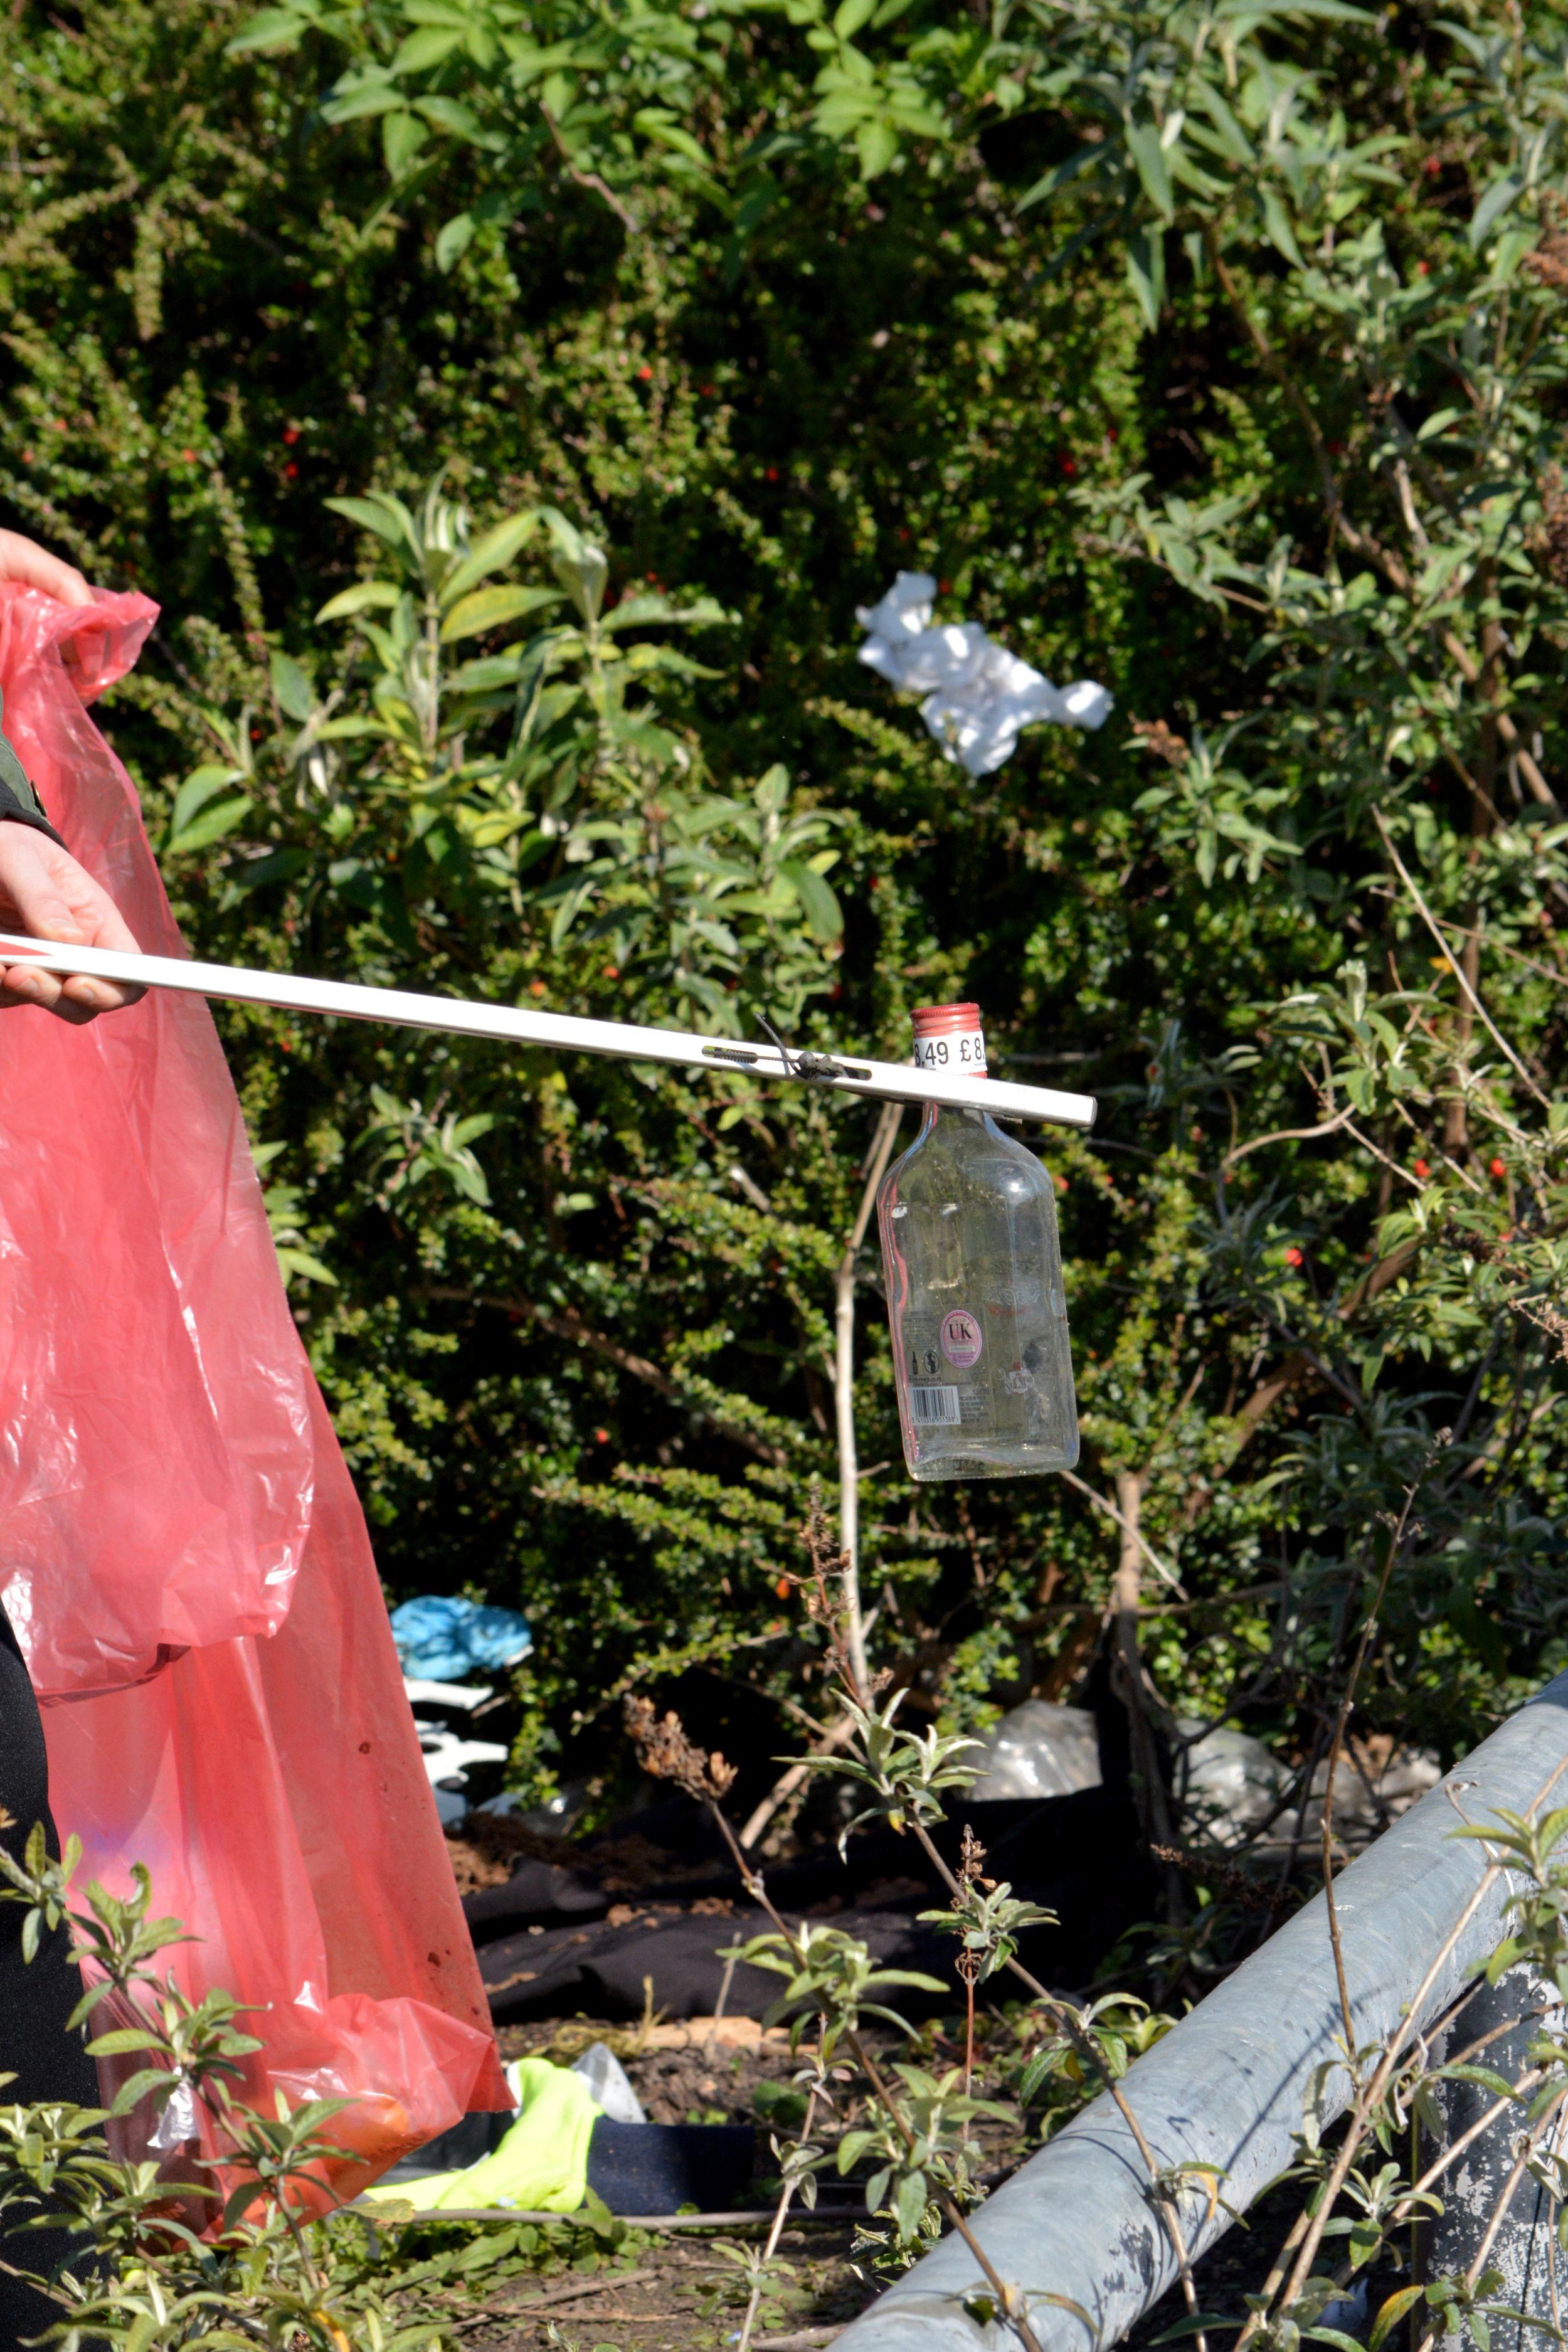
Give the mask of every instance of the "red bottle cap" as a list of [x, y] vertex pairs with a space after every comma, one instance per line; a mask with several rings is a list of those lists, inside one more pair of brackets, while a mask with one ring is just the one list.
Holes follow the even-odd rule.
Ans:
[[912, 1012], [913, 1033], [916, 1039], [954, 1034], [982, 1029], [980, 1008], [973, 1002], [916, 1007]]
[[972, 1002], [914, 1008], [912, 1016], [916, 1068], [941, 1069], [979, 1076], [987, 1074], [984, 1043], [979, 1006]]

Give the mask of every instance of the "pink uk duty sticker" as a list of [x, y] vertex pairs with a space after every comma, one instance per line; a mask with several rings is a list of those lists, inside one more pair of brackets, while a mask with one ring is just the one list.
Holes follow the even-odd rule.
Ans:
[[960, 1369], [968, 1369], [979, 1360], [983, 1348], [983, 1334], [978, 1319], [965, 1309], [953, 1309], [945, 1316], [941, 1328], [941, 1344], [942, 1354], [950, 1363]]

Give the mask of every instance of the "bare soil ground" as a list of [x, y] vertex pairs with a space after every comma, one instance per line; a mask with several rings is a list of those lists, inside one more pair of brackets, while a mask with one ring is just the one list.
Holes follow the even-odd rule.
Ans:
[[[735, 2342], [750, 2289], [742, 2250], [762, 2247], [773, 2200], [767, 2192], [767, 2085], [788, 2085], [795, 2069], [785, 2037], [742, 2020], [637, 2027], [581, 2019], [510, 2029], [501, 2037], [506, 2055], [543, 2054], [569, 2063], [592, 2041], [603, 2040], [616, 2051], [652, 2122], [755, 2122], [759, 2132], [758, 2177], [751, 2196], [757, 2223], [698, 2225], [677, 2233], [625, 2228], [612, 2242], [581, 2231], [556, 2250], [530, 2263], [503, 2262], [442, 2296], [451, 2331], [465, 2352], [721, 2352]], [[785, 2231], [761, 2307], [752, 2352], [818, 2352], [875, 2298], [882, 2284], [860, 2240], [863, 2216], [849, 2189], [829, 2179], [822, 2200], [840, 2210], [795, 2217]], [[1298, 2210], [1300, 2189], [1286, 2187], [1264, 2200], [1213, 2250], [1197, 2273], [1202, 2310], [1235, 2321], [1245, 2315], [1245, 2296], [1258, 2287]], [[985, 2126], [988, 2185], [996, 2186], [1038, 2143], [1038, 2122], [1021, 2119]], [[1183, 2347], [1190, 2340], [1181, 2295], [1173, 2292], [1131, 2334], [1131, 2352], [1150, 2352], [1163, 2340]], [[1012, 2037], [997, 2030], [984, 2055], [976, 2090], [1003, 2098], [1017, 2059]], [[931, 2056], [940, 2065], [958, 2053], [937, 2030]]]
[[[772, 2208], [766, 2108], [771, 2086], [788, 2087], [796, 2069], [786, 2037], [743, 2020], [640, 2026], [580, 2019], [508, 2029], [500, 2037], [505, 2055], [544, 2054], [567, 2063], [595, 2039], [605, 2042], [621, 2060], [652, 2122], [753, 2123], [758, 2128], [758, 2173], [749, 2198], [738, 2193], [736, 2208], [754, 2207], [756, 2224], [698, 2226], [673, 2232], [626, 2229], [613, 2245], [581, 2231], [542, 2262], [502, 2263], [443, 2301], [465, 2352], [715, 2352], [734, 2344], [750, 2288], [743, 2250], [761, 2250]], [[817, 2215], [792, 2215], [763, 2300], [753, 2352], [817, 2352], [876, 2297], [882, 2284], [862, 2237], [863, 2213], [852, 2189], [828, 2177]], [[1263, 2270], [1279, 2232], [1266, 2227], [1255, 2242], [1236, 2231], [1215, 2253], [1213, 2285], [1228, 2309]], [[994, 2187], [1039, 2141], [1039, 2124], [1012, 2110], [1008, 2119], [983, 2126], [987, 2184]], [[975, 2089], [1005, 2103], [1019, 2055], [1016, 2036], [997, 2021], [982, 2046]], [[941, 2068], [961, 2054], [950, 2032], [928, 2027], [931, 2062]], [[1184, 2315], [1173, 2306], [1139, 2330], [1140, 2352]]]

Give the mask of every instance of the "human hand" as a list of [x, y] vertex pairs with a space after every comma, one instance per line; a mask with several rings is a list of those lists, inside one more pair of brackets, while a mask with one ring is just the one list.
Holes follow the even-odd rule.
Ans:
[[0, 582], [12, 581], [37, 590], [70, 606], [80, 606], [93, 602], [92, 590], [79, 571], [22, 534], [0, 529]]
[[[14, 821], [0, 822], [0, 929], [58, 943], [136, 951], [138, 943], [105, 891], [67, 851], [39, 830]], [[78, 1026], [100, 1013], [132, 1004], [144, 992], [101, 979], [50, 974], [26, 962], [0, 965], [0, 1012], [35, 1004]]]

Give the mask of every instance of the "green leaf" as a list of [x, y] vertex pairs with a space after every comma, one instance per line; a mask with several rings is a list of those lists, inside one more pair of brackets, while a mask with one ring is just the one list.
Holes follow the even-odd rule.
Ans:
[[1168, 163], [1157, 127], [1151, 122], [1129, 126], [1125, 141], [1145, 193], [1165, 224], [1173, 220], [1174, 207]]
[[256, 51], [279, 51], [297, 47], [306, 27], [305, 19], [289, 9], [270, 8], [258, 11], [226, 45], [224, 53], [226, 57], [235, 57]]
[[472, 212], [464, 212], [447, 221], [437, 235], [435, 245], [435, 257], [438, 269], [444, 274], [449, 272], [469, 246], [477, 231], [477, 224]]
[[167, 2087], [169, 2081], [169, 2067], [165, 2065], [139, 2069], [118, 2086], [110, 2111], [118, 2117], [129, 2114], [151, 2093]]
[[646, 136], [698, 165], [707, 173], [712, 171], [712, 159], [691, 133], [671, 118], [665, 108], [641, 109], [634, 118], [634, 126]]
[[298, 1276], [305, 1279], [336, 1286], [339, 1279], [321, 1261], [301, 1247], [290, 1244], [276, 1245], [276, 1255], [286, 1281], [291, 1276]]
[[631, 674], [641, 675], [654, 670], [686, 677], [713, 677], [722, 675], [719, 671], [700, 664], [670, 646], [646, 643], [636, 646], [616, 656], [625, 661]]
[[557, 605], [563, 601], [557, 592], [541, 588], [499, 585], [478, 590], [461, 597], [444, 617], [439, 634], [442, 644], [451, 644], [505, 624], [544, 606]]
[[243, 780], [242, 771], [233, 766], [204, 764], [194, 771], [185, 778], [175, 795], [171, 811], [169, 831], [171, 835], [178, 833], [220, 792]]
[[93, 2039], [89, 2045], [89, 2053], [95, 2057], [122, 2054], [129, 2052], [165, 2048], [163, 2035], [145, 2028], [124, 2027], [115, 2029]]
[[1265, 189], [1261, 200], [1266, 229], [1270, 241], [1282, 257], [1298, 269], [1305, 267], [1294, 231], [1279, 195], [1273, 189]]
[[513, 650], [468, 662], [448, 676], [447, 685], [448, 693], [454, 695], [470, 695], [498, 692], [515, 686], [520, 675], [521, 657], [520, 649]]
[[689, 626], [733, 625], [738, 618], [712, 598], [704, 596], [683, 607], [662, 594], [640, 591], [628, 595], [601, 621], [601, 628], [609, 633], [630, 627], [663, 624]]
[[416, 101], [416, 110], [426, 122], [472, 144], [485, 146], [498, 143], [483, 129], [473, 110], [462, 103], [441, 96], [424, 95]]
[[270, 663], [271, 682], [278, 703], [287, 716], [301, 723], [309, 719], [315, 706], [315, 698], [309, 678], [300, 666], [285, 654], [274, 650]]
[[353, 520], [396, 548], [409, 544], [411, 520], [400, 503], [381, 498], [338, 497], [326, 499], [322, 503], [330, 509]]
[[862, 121], [855, 131], [855, 142], [861, 175], [867, 182], [876, 178], [889, 167], [897, 156], [900, 143], [897, 131], [886, 120]]
[[835, 893], [824, 877], [802, 861], [789, 861], [782, 864], [779, 870], [794, 891], [812, 936], [819, 945], [829, 945], [841, 938], [844, 927], [841, 908]]
[[1165, 278], [1163, 234], [1157, 230], [1142, 230], [1128, 240], [1126, 257], [1127, 276], [1151, 332], [1157, 328], [1163, 301]]
[[255, 804], [248, 795], [237, 794], [205, 806], [202, 814], [176, 828], [172, 825], [163, 845], [162, 855], [166, 857], [187, 856], [206, 847], [236, 829]]
[[232, 866], [225, 877], [225, 888], [220, 907], [226, 908], [277, 882], [290, 879], [310, 863], [309, 853], [300, 849], [288, 848], [274, 851]]
[[387, 112], [383, 124], [383, 152], [387, 173], [395, 180], [403, 176], [429, 136], [428, 125], [412, 111]]
[[903, 2175], [899, 2180], [894, 2192], [893, 2205], [900, 2240], [906, 2243], [917, 2237], [929, 2199], [926, 2176], [919, 2170]]
[[1492, 182], [1477, 204], [1468, 228], [1468, 241], [1472, 251], [1479, 251], [1490, 228], [1510, 207], [1521, 191], [1523, 183], [1512, 173], [1506, 173]]
[[394, 76], [422, 71], [441, 61], [458, 47], [462, 39], [461, 31], [424, 26], [406, 37], [391, 60], [389, 70]]
[[321, 108], [323, 120], [334, 125], [404, 108], [404, 94], [380, 72], [376, 72], [362, 77], [345, 77]]
[[396, 606], [400, 592], [393, 583], [378, 580], [359, 583], [335, 595], [321, 607], [314, 617], [318, 623], [350, 617], [368, 609], [387, 609]]
[[538, 510], [529, 509], [509, 516], [481, 536], [442, 583], [442, 606], [449, 607], [491, 572], [506, 567], [537, 530], [541, 520]]
[[1199, 82], [1189, 98], [1189, 106], [1201, 110], [1209, 120], [1217, 147], [1230, 161], [1249, 167], [1255, 159], [1252, 144], [1222, 93], [1215, 86]]
[[1474, 2063], [1459, 2063], [1435, 2069], [1433, 2079], [1470, 2082], [1491, 2091], [1495, 2096], [1513, 2100], [1521, 2096], [1512, 2083], [1496, 2070]]

